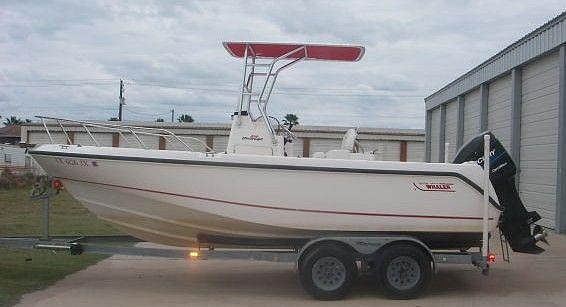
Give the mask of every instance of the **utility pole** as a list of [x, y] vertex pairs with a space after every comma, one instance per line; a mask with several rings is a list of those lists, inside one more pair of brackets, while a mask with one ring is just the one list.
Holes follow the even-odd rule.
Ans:
[[118, 120], [121, 121], [122, 121], [122, 113], [123, 105], [125, 105], [124, 88], [124, 84], [122, 79], [120, 79], [120, 83], [119, 102], [119, 109]]
[[171, 121], [173, 124], [174, 120], [174, 114], [175, 112], [173, 107], [171, 110]]

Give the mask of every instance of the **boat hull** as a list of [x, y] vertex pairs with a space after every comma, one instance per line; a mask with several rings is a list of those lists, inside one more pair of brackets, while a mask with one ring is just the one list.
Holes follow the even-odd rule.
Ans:
[[[153, 242], [178, 246], [193, 246], [200, 243], [250, 244], [257, 241], [267, 245], [299, 245], [305, 240], [326, 235], [399, 233], [415, 235], [440, 248], [475, 246], [480, 242], [482, 226], [482, 195], [478, 185], [481, 179], [481, 167], [470, 165], [439, 166], [434, 164], [287, 158], [239, 155], [208, 155], [196, 153], [151, 150], [51, 145], [42, 145], [31, 153], [47, 173], [62, 180], [71, 194], [97, 216], [136, 237]], [[495, 229], [499, 211], [490, 206], [490, 229]]]

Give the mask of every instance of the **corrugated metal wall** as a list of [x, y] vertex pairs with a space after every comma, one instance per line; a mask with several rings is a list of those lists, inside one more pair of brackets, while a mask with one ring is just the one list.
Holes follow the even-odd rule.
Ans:
[[425, 159], [425, 143], [423, 142], [407, 142], [407, 161], [410, 162], [423, 162]]
[[228, 138], [228, 136], [214, 136], [213, 143], [213, 149], [217, 152], [225, 152], [227, 148]]
[[477, 89], [465, 95], [464, 102], [464, 132], [463, 145], [472, 138], [478, 135], [480, 131], [480, 120], [481, 100], [480, 91], [481, 90]]
[[301, 138], [297, 138], [292, 141], [292, 143], [288, 143], [286, 146], [288, 156], [293, 157], [302, 157], [303, 155], [303, 139]]
[[[465, 93], [464, 130], [464, 143], [480, 131], [480, 92], [478, 88], [482, 84], [488, 84], [487, 115], [487, 126], [498, 138], [508, 150], [517, 155], [520, 170], [518, 187], [522, 200], [529, 209], [538, 211], [543, 218], [540, 224], [555, 229], [557, 217], [556, 215], [558, 160], [566, 157], [558, 157], [559, 111], [559, 64], [558, 49], [563, 48], [566, 41], [566, 11], [549, 22], [543, 25], [435, 93], [425, 99], [427, 111], [435, 110], [439, 105]], [[435, 122], [432, 120], [426, 124], [431, 126], [433, 133], [427, 139], [432, 142], [432, 160], [436, 159], [434, 153], [439, 145], [434, 143], [438, 138], [435, 132]], [[517, 81], [522, 83], [517, 86], [513, 86], [512, 69], [517, 69]], [[518, 109], [513, 108], [514, 98], [520, 99]], [[511, 148], [512, 141], [520, 142], [520, 148]], [[515, 109], [520, 114], [520, 118], [512, 117]], [[447, 126], [451, 117], [447, 109]], [[515, 137], [520, 135], [520, 139], [511, 140], [515, 132]], [[519, 131], [513, 131], [513, 126], [520, 127]], [[566, 224], [565, 220], [560, 220], [561, 226]], [[521, 122], [513, 122], [516, 118]]]
[[[50, 144], [51, 142], [47, 134], [43, 131], [34, 131], [29, 133], [29, 142], [27, 143], [34, 144]], [[51, 135], [55, 144], [66, 144], [67, 142], [65, 135], [61, 132], [51, 132]]]
[[342, 140], [340, 139], [332, 139], [312, 138], [310, 142], [310, 149], [311, 155], [316, 152], [326, 152], [330, 150], [339, 149], [341, 148]]
[[543, 218], [542, 225], [554, 228], [555, 222], [557, 164], [558, 122], [558, 85], [559, 77], [557, 53], [554, 53], [524, 67], [522, 86], [523, 91], [522, 100], [520, 165], [521, 170], [519, 190], [523, 201], [528, 208], [537, 210]]
[[[85, 146], [94, 146], [96, 145], [90, 136], [85, 132], [86, 133], [74, 133], [74, 144], [79, 144]], [[111, 147], [112, 145], [112, 134], [108, 133], [92, 133], [93, 136], [99, 144], [101, 146], [106, 146]]]
[[458, 111], [458, 103], [455, 99], [447, 104], [446, 109], [446, 115], [445, 138], [445, 143], [449, 143], [448, 152], [448, 161], [452, 161], [453, 158], [457, 150], [457, 133]]
[[430, 147], [431, 158], [431, 162], [440, 162], [439, 151], [440, 132], [441, 130], [440, 123], [441, 113], [440, 108], [437, 108], [432, 111], [431, 122], [431, 132], [430, 141], [431, 149]]
[[[137, 138], [131, 134], [123, 134], [124, 138], [120, 138], [119, 142], [120, 147], [135, 148], [143, 148]], [[147, 149], [159, 149], [159, 137], [150, 135], [143, 135], [137, 134], [138, 138], [144, 143]], [[125, 137], [128, 141], [124, 140]]]
[[488, 128], [499, 140], [509, 152], [511, 149], [511, 117], [512, 111], [511, 98], [512, 94], [511, 79], [511, 75], [507, 75], [489, 84], [488, 109]]
[[[184, 143], [190, 147], [192, 151], [205, 152], [206, 150], [203, 144], [191, 138], [197, 139], [206, 144], [206, 136], [200, 135], [178, 135]], [[178, 141], [171, 138], [167, 138], [165, 149], [171, 150], [188, 151], [187, 147]]]
[[400, 161], [400, 141], [383, 141], [365, 140], [361, 140], [360, 144], [363, 148], [365, 152], [374, 152], [376, 156], [376, 159], [384, 161]]

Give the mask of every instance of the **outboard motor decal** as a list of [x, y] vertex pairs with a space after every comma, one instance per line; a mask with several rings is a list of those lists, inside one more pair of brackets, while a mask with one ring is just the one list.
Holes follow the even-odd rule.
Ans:
[[535, 222], [541, 219], [540, 215], [535, 211], [527, 211], [519, 196], [515, 182], [516, 166], [511, 157], [502, 145], [491, 132], [487, 131], [482, 133], [471, 140], [458, 151], [453, 163], [462, 163], [470, 161], [476, 161], [482, 168], [484, 164], [483, 149], [483, 136], [489, 133], [491, 141], [490, 146], [491, 148], [489, 160], [490, 166], [490, 180], [494, 188], [500, 203], [502, 212], [498, 226], [509, 243], [514, 252], [537, 254], [545, 250], [535, 244], [539, 241], [545, 242], [546, 234], [540, 225], [534, 225]]

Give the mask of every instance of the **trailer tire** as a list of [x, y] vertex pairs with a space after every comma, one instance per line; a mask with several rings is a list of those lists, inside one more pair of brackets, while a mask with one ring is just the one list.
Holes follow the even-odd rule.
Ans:
[[305, 255], [300, 263], [299, 272], [300, 281], [304, 289], [314, 297], [320, 300], [338, 300], [343, 298], [349, 293], [357, 275], [357, 266], [353, 252], [342, 247], [331, 245], [323, 245], [314, 247]]
[[377, 274], [378, 280], [386, 296], [391, 299], [398, 299], [403, 300], [416, 298], [426, 290], [430, 283], [432, 276], [432, 270], [430, 258], [421, 248], [411, 244], [395, 244], [384, 249], [378, 257], [378, 269]]

